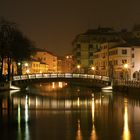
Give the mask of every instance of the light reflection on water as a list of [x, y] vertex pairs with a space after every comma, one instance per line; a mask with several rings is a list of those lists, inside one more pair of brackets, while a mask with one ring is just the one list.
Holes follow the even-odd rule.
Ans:
[[140, 120], [138, 116], [140, 115], [140, 100], [135, 98], [136, 99], [131, 99], [123, 96], [117, 93], [109, 93], [97, 92], [87, 88], [81, 87], [77, 87], [69, 86], [64, 83], [56, 83], [54, 82], [49, 84], [34, 85], [30, 90], [30, 92], [7, 93], [1, 94], [0, 97], [0, 108], [1, 112], [0, 117], [0, 131], [1, 139], [15, 139], [19, 140], [42, 139], [53, 139], [84, 140], [88, 139], [93, 140], [139, 140], [140, 138], [138, 130], [140, 129]]
[[95, 107], [94, 94], [92, 94], [92, 128], [90, 140], [97, 140], [96, 130], [95, 127], [94, 122], [95, 124], [94, 120], [95, 121], [94, 119]]
[[78, 120], [78, 127], [77, 131], [76, 140], [82, 140], [82, 135], [80, 125], [80, 120]]
[[128, 99], [126, 98], [124, 98], [124, 122], [123, 135], [123, 140], [130, 140], [130, 136], [131, 136], [129, 128], [128, 115]]

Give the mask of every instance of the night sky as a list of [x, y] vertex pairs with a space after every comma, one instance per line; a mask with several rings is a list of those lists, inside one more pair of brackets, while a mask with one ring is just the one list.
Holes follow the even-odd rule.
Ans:
[[71, 44], [75, 36], [80, 33], [85, 32], [89, 28], [95, 28], [99, 26], [103, 26], [114, 27], [115, 29], [126, 28], [131, 28], [135, 24], [140, 24], [140, 0], [0, 0], [0, 15], [6, 19], [17, 23], [19, 27], [31, 40], [35, 41], [37, 47], [45, 48], [50, 51], [57, 55], [63, 55], [68, 53], [73, 49]]

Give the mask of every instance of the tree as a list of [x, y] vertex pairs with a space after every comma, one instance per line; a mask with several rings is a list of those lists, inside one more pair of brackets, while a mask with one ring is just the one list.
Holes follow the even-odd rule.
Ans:
[[34, 47], [33, 42], [32, 42], [25, 36], [20, 31], [16, 30], [14, 34], [13, 33], [14, 39], [12, 45], [11, 52], [12, 50], [12, 57], [15, 62], [16, 62], [17, 68], [17, 72], [18, 74], [22, 74], [22, 62], [26, 60], [29, 60], [31, 55], [34, 51]]
[[12, 62], [15, 61], [17, 65], [18, 69], [18, 73], [22, 74], [21, 69], [21, 65], [19, 68], [18, 65], [19, 61], [22, 65], [22, 61], [25, 60], [29, 59], [33, 50], [34, 47], [32, 42], [25, 36], [24, 36], [22, 32], [18, 29], [16, 24], [5, 20], [3, 19], [1, 19], [0, 22], [0, 75], [2, 78], [3, 70], [3, 60], [5, 59], [7, 60], [8, 70], [8, 80], [10, 80], [11, 69], [10, 67], [12, 66]]
[[1, 19], [0, 22], [0, 56], [1, 62], [0, 71], [1, 69], [0, 74], [1, 78], [2, 77], [3, 71], [3, 60], [6, 59], [7, 59], [8, 69], [8, 81], [10, 78], [10, 66], [12, 53], [11, 52], [11, 46], [13, 38], [12, 33], [16, 28], [16, 25], [15, 24], [10, 22], [3, 19]]

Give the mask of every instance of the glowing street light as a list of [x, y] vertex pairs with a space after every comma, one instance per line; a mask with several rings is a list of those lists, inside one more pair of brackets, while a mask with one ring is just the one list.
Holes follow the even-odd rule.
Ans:
[[22, 65], [20, 64], [22, 63], [18, 62], [18, 66]]
[[28, 68], [29, 64], [27, 63], [24, 64], [26, 69], [26, 74], [30, 74], [28, 73], [30, 72]]
[[77, 65], [77, 68], [80, 69], [80, 65]]
[[96, 69], [95, 66], [92, 66], [91, 68], [93, 75]]
[[77, 65], [78, 72], [80, 73], [80, 70], [81, 66], [79, 65]]
[[127, 69], [128, 69], [128, 64], [126, 64], [128, 63], [124, 64], [124, 68]]
[[91, 68], [94, 72], [95, 68], [93, 65]]
[[25, 63], [25, 67], [28, 67], [28, 63]]
[[125, 71], [123, 72], [125, 72], [124, 75], [124, 79], [127, 80], [128, 78], [128, 70], [129, 66], [126, 62], [123, 66]]
[[28, 69], [27, 68], [26, 73], [29, 74], [30, 70]]

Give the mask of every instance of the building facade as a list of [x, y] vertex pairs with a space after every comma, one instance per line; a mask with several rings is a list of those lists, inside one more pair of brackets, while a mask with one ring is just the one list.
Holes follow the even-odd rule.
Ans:
[[[78, 35], [73, 42], [73, 51], [75, 67], [75, 71], [80, 71], [82, 73], [86, 73], [90, 72], [92, 67], [93, 67], [94, 63], [94, 53], [100, 50], [101, 46], [103, 43], [104, 42], [108, 42], [116, 40], [119, 42], [121, 41], [121, 39], [118, 33], [116, 32], [111, 28], [100, 28], [99, 26], [99, 28], [91, 30], [86, 31], [85, 33], [81, 34]], [[104, 63], [103, 61], [102, 63]]]
[[97, 72], [96, 74], [112, 77], [114, 79], [119, 79], [130, 80], [134, 79], [134, 74], [135, 72], [140, 70], [140, 61], [139, 63], [140, 57], [140, 46], [133, 46], [128, 44], [116, 45], [111, 46], [110, 44], [107, 48], [107, 45], [103, 44], [100, 51], [98, 51], [93, 55], [95, 55], [94, 64], [95, 67]]
[[56, 56], [50, 52], [47, 51], [43, 49], [39, 49], [35, 52], [37, 53], [33, 56], [34, 59], [41, 62], [42, 63], [46, 63], [44, 64], [48, 65], [48, 73], [53, 73], [57, 72], [57, 56]]
[[73, 73], [74, 72], [73, 67], [74, 67], [73, 64], [74, 66], [73, 57], [72, 55], [67, 55], [63, 57], [58, 59], [58, 73]]
[[25, 62], [22, 64], [22, 74], [30, 74], [43, 73], [47, 73], [48, 71], [48, 65], [39, 61], [35, 60], [32, 59], [32, 60]]

